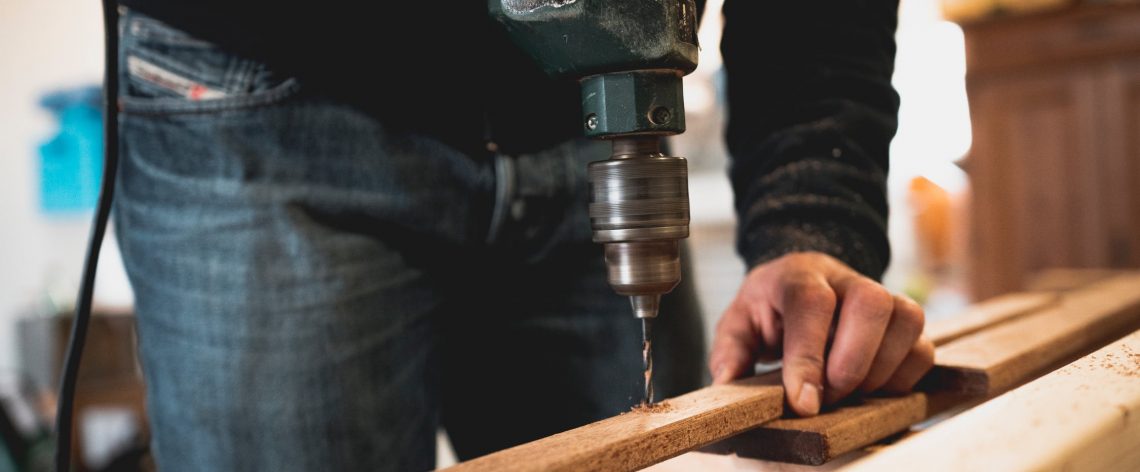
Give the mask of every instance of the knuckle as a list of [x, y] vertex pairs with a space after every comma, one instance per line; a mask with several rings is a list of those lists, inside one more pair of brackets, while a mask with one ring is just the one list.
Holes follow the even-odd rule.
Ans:
[[861, 282], [853, 289], [852, 302], [856, 304], [860, 308], [860, 312], [866, 317], [885, 320], [889, 317], [894, 307], [894, 298], [886, 289], [877, 283], [868, 279]]
[[790, 278], [785, 284], [784, 295], [785, 301], [784, 305], [788, 307], [796, 307], [802, 309], [831, 313], [836, 303], [836, 297], [833, 291], [823, 282], [813, 277], [801, 275]]
[[882, 309], [893, 310], [895, 302], [894, 296], [882, 285], [867, 278], [866, 280], [869, 302], [875, 306]]
[[716, 324], [716, 329], [718, 332], [729, 327], [738, 322], [736, 318], [747, 315], [748, 305], [746, 302], [739, 297], [737, 297], [722, 314], [719, 318]]
[[895, 297], [895, 315], [902, 324], [915, 332], [921, 332], [925, 324], [925, 314], [923, 308], [915, 302], [905, 297]]
[[729, 322], [722, 321], [717, 326], [714, 333], [714, 346], [728, 345], [734, 343], [737, 338], [737, 334], [740, 329], [737, 324]]

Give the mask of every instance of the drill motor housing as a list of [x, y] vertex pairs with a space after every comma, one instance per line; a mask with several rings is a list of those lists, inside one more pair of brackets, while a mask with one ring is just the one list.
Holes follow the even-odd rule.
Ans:
[[594, 241], [604, 244], [609, 282], [616, 292], [630, 297], [636, 318], [656, 318], [661, 295], [670, 292], [681, 280], [679, 241], [689, 236], [689, 211], [686, 159], [662, 154], [661, 137], [682, 133], [686, 127], [681, 77], [697, 68], [696, 6], [694, 0], [489, 0], [489, 13], [502, 25], [517, 46], [529, 54], [542, 69], [552, 77], [578, 79], [582, 90], [581, 122], [585, 136], [613, 141], [613, 153], [610, 159], [589, 164], [591, 204], [589, 209]]

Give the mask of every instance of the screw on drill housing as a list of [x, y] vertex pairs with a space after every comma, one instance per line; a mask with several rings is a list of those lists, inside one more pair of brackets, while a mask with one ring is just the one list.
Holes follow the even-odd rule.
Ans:
[[666, 107], [657, 107], [651, 111], [649, 118], [653, 124], [662, 125], [667, 124], [672, 118], [672, 113], [670, 109]]
[[596, 114], [591, 114], [586, 117], [585, 125], [588, 130], [593, 130], [597, 128], [599, 123], [599, 120]]

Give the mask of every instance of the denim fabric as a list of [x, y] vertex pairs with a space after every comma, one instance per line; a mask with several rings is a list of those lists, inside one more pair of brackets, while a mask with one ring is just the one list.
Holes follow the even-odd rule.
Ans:
[[[155, 458], [163, 471], [268, 470], [425, 470], [433, 467], [436, 429], [444, 426], [461, 458], [469, 458], [616, 414], [638, 402], [641, 394], [640, 324], [631, 316], [629, 304], [606, 284], [601, 247], [591, 242], [586, 209], [585, 163], [606, 157], [607, 146], [582, 140], [530, 155], [467, 156], [429, 136], [403, 130], [345, 103], [306, 90], [302, 82], [136, 13], [127, 11], [122, 21], [122, 157], [115, 214], [119, 242], [134, 290]], [[658, 395], [674, 396], [701, 385], [704, 345], [692, 282], [688, 280], [665, 299], [657, 329]]]

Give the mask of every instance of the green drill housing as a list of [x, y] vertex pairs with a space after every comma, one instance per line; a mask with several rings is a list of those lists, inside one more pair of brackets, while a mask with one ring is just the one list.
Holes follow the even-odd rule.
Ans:
[[552, 77], [578, 79], [582, 86], [582, 122], [584, 134], [591, 137], [606, 138], [622, 136], [679, 134], [685, 130], [681, 77], [695, 69], [697, 64], [696, 9], [694, 0], [490, 0], [489, 7], [490, 15], [503, 26], [515, 43]]

